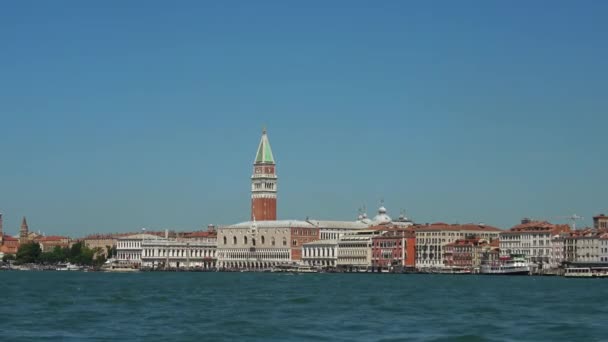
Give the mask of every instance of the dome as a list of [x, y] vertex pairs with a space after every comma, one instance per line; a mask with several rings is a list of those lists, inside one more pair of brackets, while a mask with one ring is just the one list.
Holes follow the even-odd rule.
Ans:
[[381, 224], [388, 223], [392, 222], [392, 219], [386, 214], [387, 212], [386, 208], [384, 206], [380, 206], [380, 207], [378, 210], [378, 215], [376, 215], [373, 219], [374, 222], [378, 224]]
[[373, 219], [374, 222], [379, 224], [388, 223], [392, 222], [392, 220], [387, 214], [383, 213], [375, 216]]

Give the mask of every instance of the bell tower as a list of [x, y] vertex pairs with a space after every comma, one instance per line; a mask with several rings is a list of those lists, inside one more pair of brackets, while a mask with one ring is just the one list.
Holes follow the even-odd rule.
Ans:
[[19, 242], [20, 244], [24, 244], [28, 242], [29, 227], [28, 226], [25, 215], [22, 220], [22, 223], [20, 229], [20, 235]]
[[262, 221], [277, 219], [276, 209], [277, 199], [277, 183], [276, 166], [267, 134], [266, 129], [264, 129], [262, 135], [256, 155], [254, 163], [253, 174], [251, 178], [252, 182], [251, 195], [251, 220]]

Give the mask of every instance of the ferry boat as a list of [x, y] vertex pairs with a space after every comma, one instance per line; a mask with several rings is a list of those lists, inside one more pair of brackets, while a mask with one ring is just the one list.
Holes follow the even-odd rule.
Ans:
[[522, 255], [512, 255], [506, 258], [501, 258], [500, 262], [496, 264], [487, 264], [481, 265], [480, 274], [495, 275], [530, 275], [530, 266], [529, 264]]
[[571, 278], [608, 278], [608, 267], [570, 267], [565, 269], [564, 277]]

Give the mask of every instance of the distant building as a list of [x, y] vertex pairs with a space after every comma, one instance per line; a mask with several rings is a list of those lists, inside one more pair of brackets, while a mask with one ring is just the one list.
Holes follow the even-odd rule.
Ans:
[[145, 241], [149, 242], [150, 241], [163, 239], [157, 235], [147, 234], [135, 234], [132, 235], [121, 237], [117, 239], [117, 260], [120, 264], [136, 266], [137, 267], [141, 266], [142, 258], [142, 243]]
[[498, 258], [498, 240], [493, 240], [494, 244], [485, 239], [475, 238], [471, 238], [459, 239], [444, 246], [444, 266], [448, 268], [469, 270], [476, 273], [480, 271], [482, 263], [493, 264]]
[[567, 225], [560, 225], [552, 224], [546, 221], [535, 221], [527, 219], [523, 219], [521, 223], [500, 234], [500, 250], [502, 256], [508, 256], [511, 254], [516, 254], [524, 256], [528, 261], [534, 263], [543, 268], [556, 268], [561, 264], [561, 260], [558, 259], [553, 245], [562, 243], [559, 241], [560, 234], [570, 232], [570, 227]]
[[117, 246], [117, 240], [119, 236], [116, 234], [92, 234], [94, 235], [89, 235], [81, 239], [85, 246], [93, 250], [98, 250], [99, 255], [108, 258], [114, 256], [108, 255], [110, 249]]
[[307, 265], [321, 267], [336, 267], [337, 263], [338, 245], [337, 240], [317, 240], [303, 244], [302, 249], [302, 261]]
[[563, 242], [565, 259], [564, 261], [571, 264], [591, 264], [608, 263], [608, 229], [592, 229], [588, 228], [571, 232], [567, 236], [563, 238]]
[[337, 267], [340, 269], [351, 272], [364, 271], [371, 269], [372, 265], [372, 250], [373, 238], [382, 234], [383, 232], [379, 230], [368, 229], [359, 231], [341, 236], [338, 242], [338, 250]]
[[38, 242], [41, 248], [42, 252], [46, 252], [51, 251], [56, 247], [65, 248], [71, 246], [71, 238], [62, 236], [47, 236], [39, 238], [34, 242]]
[[308, 242], [319, 240], [319, 229], [307, 221], [287, 220], [277, 221], [250, 221], [224, 227], [218, 228], [218, 268], [267, 268], [281, 264], [285, 264], [302, 259], [302, 245]]
[[421, 269], [430, 268], [444, 268], [444, 258], [445, 246], [459, 239], [474, 238], [480, 238], [489, 241], [497, 239], [502, 231], [495, 227], [483, 224], [458, 224], [435, 223], [423, 225], [415, 225], [409, 228], [415, 232], [416, 238], [416, 267]]
[[388, 227], [384, 226], [371, 227], [380, 231], [381, 234], [372, 238], [372, 267], [376, 270], [384, 270], [410, 268], [415, 267], [415, 233], [409, 229], [392, 226]]
[[184, 268], [189, 269], [193, 268], [204, 269], [212, 269], [216, 267], [216, 252], [217, 246], [215, 242], [196, 240], [179, 240], [164, 238], [154, 238], [152, 239], [143, 239], [141, 246], [142, 250], [141, 253], [142, 267], [155, 268]]
[[608, 229], [608, 216], [607, 216], [603, 214], [599, 214], [599, 215], [593, 217], [594, 228], [597, 229]]

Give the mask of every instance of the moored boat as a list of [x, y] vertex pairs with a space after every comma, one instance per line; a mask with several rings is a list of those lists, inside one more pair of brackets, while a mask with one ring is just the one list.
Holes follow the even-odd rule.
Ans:
[[608, 278], [608, 267], [569, 267], [565, 269], [564, 277], [569, 278]]
[[480, 274], [493, 275], [530, 275], [530, 266], [523, 256], [519, 255], [512, 255], [505, 258], [501, 258], [498, 263], [481, 265]]

